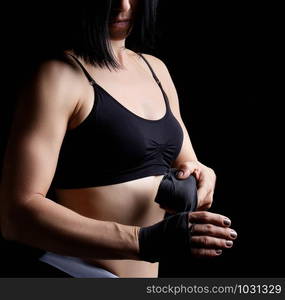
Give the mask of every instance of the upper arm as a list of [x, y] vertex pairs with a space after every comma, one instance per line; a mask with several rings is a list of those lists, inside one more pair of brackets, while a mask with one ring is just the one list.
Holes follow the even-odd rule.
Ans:
[[73, 80], [70, 67], [61, 62], [55, 61], [50, 61], [43, 64], [19, 95], [4, 159], [0, 189], [0, 203], [1, 223], [3, 224], [5, 218], [13, 208], [26, 203], [33, 196], [38, 194], [45, 196], [49, 188], [53, 178], [61, 145], [67, 128], [68, 123], [77, 102], [77, 96], [75, 88], [70, 84]]

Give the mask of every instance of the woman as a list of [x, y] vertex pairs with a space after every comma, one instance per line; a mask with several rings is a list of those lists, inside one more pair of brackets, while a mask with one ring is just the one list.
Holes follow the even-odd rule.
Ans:
[[[47, 60], [40, 65], [37, 71], [21, 93], [6, 154], [1, 185], [1, 228], [4, 238], [46, 250], [40, 260], [74, 277], [158, 277], [158, 261], [163, 257], [174, 259], [184, 251], [195, 257], [215, 257], [221, 255], [222, 249], [232, 247], [236, 234], [230, 227], [230, 220], [224, 216], [204, 211], [211, 206], [215, 181], [214, 171], [198, 162], [179, 112], [179, 105], [176, 91], [167, 69], [163, 62], [156, 57], [134, 51], [125, 47], [126, 38], [142, 28], [141, 37], [147, 38], [152, 29], [157, 1], [122, 0], [118, 1], [97, 1], [97, 10], [83, 9], [84, 22], [80, 25], [86, 30], [72, 40], [73, 44], [64, 49], [64, 58]], [[184, 171], [183, 180], [193, 173], [199, 182], [197, 212], [176, 213], [169, 207], [161, 207], [154, 201], [160, 182], [170, 166]], [[56, 202], [45, 197], [51, 184], [55, 187]], [[174, 214], [172, 218], [163, 221], [165, 210]]]

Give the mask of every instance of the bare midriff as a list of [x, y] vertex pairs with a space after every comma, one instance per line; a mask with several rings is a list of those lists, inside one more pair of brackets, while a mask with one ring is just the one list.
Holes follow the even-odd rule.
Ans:
[[[150, 176], [122, 183], [104, 186], [75, 189], [56, 189], [57, 202], [87, 217], [105, 221], [113, 221], [121, 224], [135, 226], [149, 226], [162, 220], [165, 213], [154, 200], [160, 183], [164, 175]], [[158, 263], [150, 263], [145, 261], [135, 260], [110, 260], [91, 258], [81, 258], [86, 262], [92, 265], [103, 268], [113, 273], [119, 277], [158, 277]]]

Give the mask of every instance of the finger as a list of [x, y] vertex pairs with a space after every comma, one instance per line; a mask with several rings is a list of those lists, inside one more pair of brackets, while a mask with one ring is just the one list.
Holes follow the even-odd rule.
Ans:
[[212, 224], [219, 226], [225, 227], [229, 227], [231, 224], [231, 220], [227, 217], [220, 214], [213, 213], [208, 211], [196, 211], [192, 212], [189, 212], [188, 217], [189, 215], [189, 222], [193, 223]]
[[181, 165], [178, 169], [176, 173], [176, 177], [182, 179], [184, 179], [191, 175], [190, 174], [194, 173], [194, 175], [198, 172], [199, 175], [199, 165], [195, 162], [187, 162], [187, 164]]
[[233, 246], [233, 241], [214, 237], [206, 236], [192, 236], [191, 238], [191, 242], [194, 247], [201, 248], [215, 249], [230, 248]]
[[221, 255], [222, 254], [222, 250], [220, 249], [214, 249], [196, 248], [192, 248], [191, 251], [192, 256], [201, 258], [210, 257], [216, 257]]
[[195, 226], [192, 226], [192, 231], [191, 229], [192, 236], [195, 235], [203, 235], [208, 236], [225, 239], [228, 240], [233, 240], [237, 238], [237, 232], [230, 228], [226, 228], [218, 226], [211, 224], [195, 224]]

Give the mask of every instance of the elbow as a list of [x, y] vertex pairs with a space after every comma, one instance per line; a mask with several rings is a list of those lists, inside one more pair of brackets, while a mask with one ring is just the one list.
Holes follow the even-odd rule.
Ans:
[[7, 225], [7, 221], [5, 220], [1, 220], [1, 237], [2, 235], [3, 239], [8, 240], [13, 240], [11, 233], [11, 230], [9, 230], [9, 226]]
[[13, 219], [12, 214], [9, 214], [6, 212], [2, 214], [1, 219], [1, 233], [2, 237], [6, 240], [16, 240], [16, 232], [19, 230], [16, 230], [16, 220], [18, 220], [14, 218]]
[[31, 195], [27, 196], [23, 196], [23, 193], [16, 193], [15, 190], [8, 189], [6, 183], [6, 189], [4, 184], [1, 180], [0, 185], [0, 233], [2, 237], [6, 240], [12, 240], [17, 241], [19, 236], [24, 234], [28, 219], [31, 219], [32, 213], [32, 205], [29, 205], [31, 197]]
[[1, 233], [2, 237], [6, 240], [20, 241], [19, 238], [24, 234], [26, 230], [25, 230], [28, 219], [31, 219], [27, 216], [31, 215], [28, 210], [26, 205], [14, 205], [13, 208], [9, 208], [3, 209], [1, 211]]
[[12, 231], [11, 221], [10, 223], [11, 218], [8, 215], [6, 211], [1, 210], [1, 236], [6, 240], [13, 240], [12, 233], [13, 229]]
[[3, 194], [2, 188], [0, 188], [0, 233], [3, 238], [7, 240], [10, 239], [10, 232], [8, 232], [9, 227], [8, 224], [9, 217], [8, 216], [6, 207], [4, 199]]

